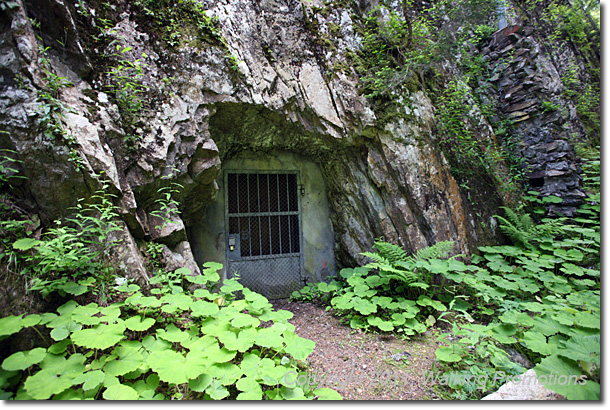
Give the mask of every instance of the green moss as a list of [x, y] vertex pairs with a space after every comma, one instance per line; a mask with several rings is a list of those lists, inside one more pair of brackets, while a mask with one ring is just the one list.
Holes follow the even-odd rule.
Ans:
[[330, 21], [327, 25], [329, 32], [329, 34], [333, 37], [342, 37], [341, 28], [341, 26], [335, 23], [331, 22]]
[[216, 16], [208, 16], [201, 3], [195, 0], [183, 0], [179, 2], [168, 0], [136, 0], [134, 4], [138, 9], [138, 16], [144, 24], [149, 26], [169, 47], [178, 48], [187, 45], [199, 48], [203, 48], [207, 45], [226, 47], [226, 41], [223, 37]]

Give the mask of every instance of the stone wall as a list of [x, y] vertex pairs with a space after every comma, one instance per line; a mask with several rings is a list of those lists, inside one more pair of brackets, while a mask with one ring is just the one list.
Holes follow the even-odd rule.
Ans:
[[570, 117], [571, 103], [562, 96], [564, 88], [559, 74], [560, 70], [543, 51], [541, 45], [533, 34], [534, 28], [511, 25], [495, 33], [490, 41], [482, 50], [492, 72], [492, 76], [487, 80], [491, 85], [489, 92], [496, 101], [497, 115], [501, 118], [507, 118], [512, 122], [511, 138], [517, 140], [517, 148], [515, 154], [524, 159], [525, 176], [531, 189], [540, 192], [542, 196], [554, 195], [562, 199], [561, 203], [548, 205], [549, 211], [572, 217], [585, 195], [580, 188], [582, 179], [578, 160], [575, 155], [574, 143], [582, 138], [583, 130], [578, 121]]

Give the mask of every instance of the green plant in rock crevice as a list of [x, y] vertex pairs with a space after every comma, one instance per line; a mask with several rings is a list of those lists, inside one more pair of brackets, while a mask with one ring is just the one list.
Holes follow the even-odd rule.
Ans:
[[112, 234], [123, 229], [117, 224], [118, 213], [112, 202], [113, 195], [108, 193], [109, 184], [105, 182], [95, 194], [90, 197], [86, 205], [81, 200], [74, 209], [75, 213], [74, 217], [55, 221], [55, 226], [49, 229], [41, 239], [25, 237], [14, 242], [11, 247], [20, 251], [27, 266], [21, 273], [29, 277], [29, 290], [40, 290], [44, 296], [58, 290], [62, 295], [69, 294], [76, 296], [92, 291], [97, 294], [102, 302], [107, 299], [110, 284], [114, 281], [114, 268], [111, 262], [111, 249], [118, 243]]
[[[126, 53], [131, 51], [131, 47], [123, 47], [118, 43], [116, 47], [116, 52], [113, 57], [118, 59], [116, 65], [112, 66], [107, 73], [110, 82], [106, 88], [114, 97], [120, 112], [122, 123], [127, 133], [124, 140], [130, 147], [134, 147], [137, 143], [139, 139], [135, 132], [137, 126], [141, 121], [146, 110], [144, 97], [149, 88], [142, 83], [143, 76], [142, 59], [135, 59], [125, 58]], [[147, 57], [143, 53], [142, 58]]]
[[71, 110], [60, 99], [61, 89], [74, 86], [66, 77], [62, 77], [53, 72], [47, 53], [48, 47], [39, 46], [39, 51], [40, 57], [38, 62], [44, 74], [44, 85], [36, 91], [37, 99], [41, 104], [41, 124], [44, 137], [50, 141], [55, 141], [58, 139], [68, 147], [69, 153], [69, 161], [73, 163], [77, 171], [83, 167], [83, 160], [78, 152], [76, 139], [64, 125], [65, 113]]

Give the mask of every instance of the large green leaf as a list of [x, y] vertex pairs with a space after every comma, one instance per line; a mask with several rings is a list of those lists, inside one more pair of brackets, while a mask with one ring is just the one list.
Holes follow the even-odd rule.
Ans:
[[54, 371], [56, 374], [60, 374], [63, 376], [75, 377], [83, 373], [85, 369], [84, 363], [86, 359], [84, 355], [77, 353], [78, 354], [73, 354], [67, 359], [62, 355], [47, 354], [42, 361], [38, 364], [41, 368], [41, 369]]
[[172, 324], [171, 324], [164, 329], [157, 329], [157, 337], [174, 343], [177, 342], [182, 342], [188, 340], [190, 336], [186, 331], [182, 331]]
[[99, 314], [101, 310], [98, 305], [94, 303], [91, 303], [85, 306], [79, 306], [75, 308], [70, 317], [74, 321], [84, 325], [96, 325], [100, 323], [101, 319], [94, 315]]
[[59, 376], [54, 370], [48, 369], [43, 369], [28, 377], [23, 386], [30, 397], [35, 400], [45, 400], [56, 394], [60, 393], [73, 385], [74, 376], [63, 375]]
[[207, 387], [205, 391], [212, 399], [217, 400], [221, 400], [229, 395], [229, 391], [217, 380], [213, 380], [211, 384]]
[[439, 361], [448, 362], [458, 362], [463, 359], [458, 355], [459, 354], [454, 353], [452, 348], [450, 347], [441, 347], [437, 348], [435, 353], [437, 358]]
[[75, 282], [70, 281], [60, 286], [60, 289], [67, 293], [72, 295], [77, 296], [81, 295], [85, 293], [89, 290], [87, 286], [84, 286]]
[[315, 347], [315, 343], [314, 341], [297, 336], [294, 332], [288, 332], [284, 335], [286, 346], [285, 351], [293, 356], [297, 360], [305, 360], [313, 351]]
[[231, 326], [229, 320], [231, 320], [224, 315], [219, 316], [221, 317], [209, 317], [201, 322], [200, 327], [201, 333], [205, 335], [219, 336], [222, 332], [231, 330]]
[[575, 323], [580, 326], [593, 329], [600, 329], [600, 317], [598, 314], [586, 312], [577, 312], [574, 318]]
[[89, 371], [82, 374], [76, 377], [73, 381], [74, 385], [83, 384], [82, 387], [84, 391], [92, 390], [102, 384], [105, 378], [105, 373], [100, 370], [92, 370], [94, 371]]
[[[576, 379], [581, 377], [581, 370], [577, 363], [573, 360], [555, 355], [553, 355], [543, 359], [534, 369], [538, 377], [538, 381], [542, 383], [547, 388], [555, 392], [564, 396], [570, 400], [600, 400], [600, 384], [589, 380]], [[560, 378], [565, 375], [566, 381]]]
[[139, 395], [137, 391], [131, 387], [122, 384], [118, 384], [107, 388], [103, 394], [104, 399], [109, 400], [139, 400]]
[[122, 376], [139, 368], [143, 363], [144, 359], [137, 346], [137, 345], [141, 346], [140, 342], [127, 342], [129, 343], [124, 343], [113, 350], [113, 354], [117, 356], [117, 359], [110, 361], [105, 365], [104, 370], [107, 374], [114, 376]]
[[54, 340], [59, 341], [66, 339], [70, 334], [70, 333], [78, 331], [82, 329], [82, 325], [81, 324], [71, 320], [69, 320], [57, 326], [51, 331], [50, 335]]
[[258, 333], [255, 340], [255, 343], [260, 346], [270, 348], [276, 348], [282, 346], [283, 342], [281, 331], [273, 326], [269, 328], [264, 328], [258, 329]]
[[35, 364], [39, 363], [44, 359], [47, 354], [46, 349], [42, 348], [36, 348], [31, 350], [22, 352], [17, 352], [8, 357], [3, 361], [2, 366], [3, 369], [9, 371], [24, 370]]
[[534, 327], [531, 329], [536, 332], [539, 332], [547, 336], [550, 336], [559, 333], [570, 334], [570, 328], [557, 322], [548, 314], [543, 315], [545, 316], [539, 317], [534, 318]]
[[169, 294], [164, 296], [159, 299], [164, 304], [161, 308], [162, 311], [168, 313], [173, 313], [179, 310], [188, 310], [193, 302], [193, 298], [182, 293], [180, 294]]
[[525, 345], [528, 349], [546, 356], [553, 353], [557, 350], [557, 343], [548, 343], [546, 336], [541, 333], [534, 331], [526, 331], [521, 339], [521, 343]]
[[185, 341], [181, 342], [181, 345], [190, 350], [206, 352], [208, 356], [216, 354], [220, 349], [217, 338], [207, 335], [202, 337], [192, 337]]
[[317, 389], [312, 392], [315, 398], [319, 400], [341, 400], [343, 399], [341, 395], [336, 391], [329, 388], [321, 388]]
[[36, 246], [42, 243], [42, 241], [31, 238], [23, 238], [14, 242], [12, 246], [15, 249], [19, 250], [23, 250], [23, 251], [31, 249]]
[[253, 377], [245, 377], [238, 380], [236, 384], [237, 389], [243, 392], [259, 392], [262, 396], [262, 390], [260, 385], [257, 380]]
[[155, 319], [151, 318], [145, 318], [140, 315], [136, 315], [129, 318], [124, 321], [125, 325], [129, 330], [141, 332], [147, 330], [155, 324]]
[[162, 351], [155, 351], [150, 354], [146, 360], [151, 369], [157, 373], [160, 379], [168, 383], [181, 384], [188, 382], [189, 379], [195, 379], [205, 372], [211, 362], [202, 352], [191, 351], [185, 356], [173, 350], [166, 350]]
[[242, 285], [235, 279], [226, 279], [228, 280], [224, 280], [223, 285], [220, 289], [220, 291], [226, 294], [233, 293], [237, 291], [239, 291], [243, 289], [243, 285]]
[[23, 314], [18, 316], [9, 316], [0, 318], [0, 340], [5, 336], [11, 335], [19, 332], [23, 328], [22, 319]]
[[303, 389], [300, 387], [291, 387], [283, 386], [280, 390], [281, 397], [286, 400], [306, 400], [306, 398]]
[[439, 311], [445, 311], [448, 309], [447, 308], [444, 304], [439, 301], [433, 300], [427, 296], [425, 295], [421, 295], [416, 302], [418, 305], [423, 306], [429, 306]]
[[534, 326], [534, 319], [524, 312], [519, 312], [512, 310], [504, 313], [498, 318], [504, 323], [511, 324], [523, 326]]
[[242, 392], [236, 397], [236, 400], [255, 401], [263, 400], [262, 399], [262, 390], [252, 390], [248, 391]]
[[[86, 398], [84, 393], [81, 389], [69, 388], [58, 394], [53, 397], [53, 400], [67, 401], [68, 400], [83, 400]], [[89, 398], [92, 399], [91, 395]]]
[[237, 333], [230, 330], [222, 332], [219, 336], [219, 340], [223, 343], [225, 348], [231, 351], [236, 351], [245, 352], [254, 345], [257, 334], [256, 329], [252, 328], [249, 328], [242, 330]]
[[189, 381], [188, 383], [191, 390], [198, 392], [204, 392], [211, 384], [213, 380], [213, 377], [209, 374], [203, 374], [198, 377]]
[[159, 339], [152, 335], [149, 335], [142, 339], [142, 344], [148, 352], [168, 350], [171, 346], [171, 343], [165, 340]]
[[498, 325], [491, 328], [491, 335], [499, 342], [503, 344], [509, 344], [516, 343], [516, 339], [512, 337], [516, 332], [516, 328], [511, 324], [501, 324], [503, 325]]
[[576, 361], [582, 361], [596, 364], [600, 364], [601, 344], [600, 335], [591, 336], [575, 335], [568, 340], [560, 343], [560, 347], [557, 351], [558, 355], [566, 357]]
[[239, 366], [243, 374], [247, 377], [251, 377], [258, 378], [258, 369], [262, 366], [261, 358], [258, 354], [250, 353], [246, 353], [243, 357]]
[[213, 315], [218, 312], [219, 308], [217, 304], [208, 301], [198, 300], [191, 304], [191, 311], [193, 317], [200, 317], [209, 316]]
[[208, 373], [216, 379], [223, 385], [227, 386], [232, 385], [243, 375], [243, 373], [240, 367], [232, 363], [216, 363], [209, 367], [207, 374]]
[[260, 320], [248, 314], [240, 313], [236, 313], [231, 320], [231, 325], [237, 328], [252, 327], [256, 327], [260, 324]]
[[74, 344], [92, 349], [106, 349], [116, 344], [124, 338], [125, 325], [121, 323], [119, 324], [108, 324], [110, 325], [101, 324], [89, 329], [80, 330], [72, 333], [71, 338]]
[[377, 312], [377, 307], [378, 306], [366, 299], [363, 299], [359, 297], [354, 297], [352, 301], [353, 307], [355, 310], [366, 316], [367, 315]]

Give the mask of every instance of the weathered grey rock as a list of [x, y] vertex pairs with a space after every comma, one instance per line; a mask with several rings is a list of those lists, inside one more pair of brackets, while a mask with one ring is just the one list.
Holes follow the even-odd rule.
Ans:
[[509, 347], [504, 347], [505, 351], [509, 354], [510, 360], [514, 362], [527, 369], [530, 369], [534, 367], [533, 363], [528, 359], [513, 348]]
[[182, 241], [172, 249], [171, 249], [164, 245], [162, 246], [161, 257], [161, 262], [163, 266], [168, 272], [172, 272], [179, 268], [185, 267], [191, 270], [192, 275], [197, 275], [201, 274], [201, 270], [194, 259], [190, 245], [188, 241]]
[[496, 392], [482, 398], [481, 400], [560, 400], [564, 400], [563, 396], [559, 395], [548, 389], [538, 382], [536, 374], [534, 369], [531, 369], [519, 376], [518, 380], [509, 382], [500, 387]]
[[135, 279], [140, 286], [148, 286], [148, 281], [149, 277], [146, 270], [144, 261], [133, 238], [126, 225], [122, 225], [123, 230], [112, 232], [110, 239], [113, 241], [113, 246], [110, 248], [112, 253], [112, 262], [117, 268], [117, 275], [129, 278]]

